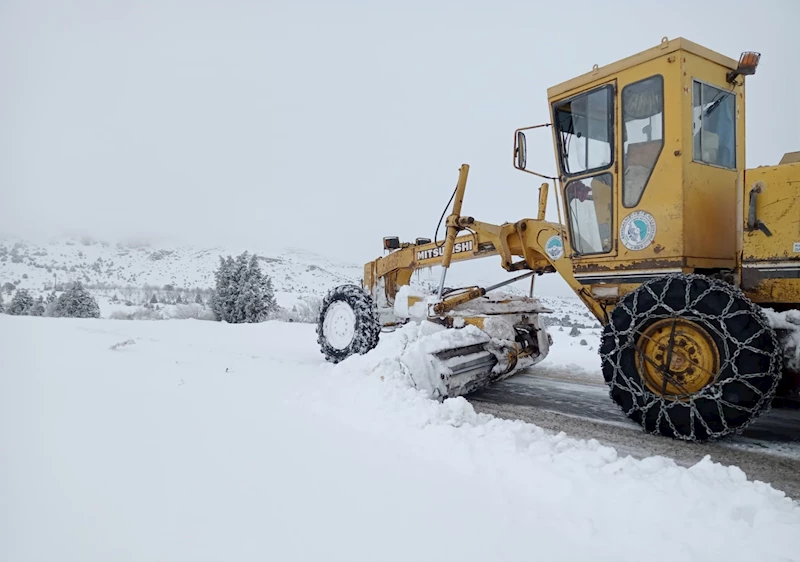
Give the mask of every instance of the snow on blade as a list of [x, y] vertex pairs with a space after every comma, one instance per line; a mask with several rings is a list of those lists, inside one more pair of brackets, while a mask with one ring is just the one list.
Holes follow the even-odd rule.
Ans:
[[413, 387], [396, 359], [416, 346], [428, 350], [470, 341], [477, 334], [409, 327], [384, 336], [375, 351], [332, 366], [324, 362], [316, 346], [313, 325], [273, 323], [234, 325], [195, 321], [125, 322], [0, 316], [0, 437], [1, 551], [3, 560], [115, 561], [186, 560], [298, 560], [397, 561], [578, 560], [606, 561], [717, 560], [796, 560], [800, 507], [767, 484], [748, 481], [743, 471], [704, 460], [688, 470], [663, 457], [635, 461], [593, 441], [574, 440], [530, 425], [477, 414], [463, 397], [439, 403]]

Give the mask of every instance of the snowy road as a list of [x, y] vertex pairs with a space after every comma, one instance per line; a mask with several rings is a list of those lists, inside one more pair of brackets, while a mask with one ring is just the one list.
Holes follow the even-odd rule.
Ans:
[[545, 366], [538, 366], [471, 396], [470, 401], [477, 411], [509, 419], [519, 419], [551, 430], [564, 431], [574, 437], [596, 439], [605, 445], [612, 446], [620, 453], [639, 458], [656, 455], [670, 457], [682, 466], [690, 466], [698, 462], [707, 454], [713, 461], [741, 467], [751, 478], [771, 483], [794, 498], [800, 498], [800, 410], [774, 409], [747, 428], [743, 435], [712, 444], [692, 444], [644, 434], [639, 426], [624, 416], [608, 396], [607, 388], [599, 377], [573, 376]]

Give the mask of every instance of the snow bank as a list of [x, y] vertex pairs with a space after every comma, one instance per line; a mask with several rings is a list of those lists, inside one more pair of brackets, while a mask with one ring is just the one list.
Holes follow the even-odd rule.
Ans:
[[[796, 560], [800, 507], [766, 484], [748, 481], [742, 471], [705, 461], [685, 470], [664, 457], [635, 461], [593, 441], [579, 441], [526, 424], [479, 415], [461, 398], [438, 403], [410, 386], [409, 374], [398, 368], [397, 357], [421, 343], [425, 330], [411, 326], [387, 335], [371, 354], [351, 358], [335, 366], [323, 362], [315, 344], [314, 326], [279, 323], [232, 325], [197, 321], [125, 322], [0, 316], [0, 498], [0, 556], [4, 561], [295, 560], [481, 560], [579, 560], [608, 561], [711, 560]], [[435, 333], [440, 345], [451, 335]]]

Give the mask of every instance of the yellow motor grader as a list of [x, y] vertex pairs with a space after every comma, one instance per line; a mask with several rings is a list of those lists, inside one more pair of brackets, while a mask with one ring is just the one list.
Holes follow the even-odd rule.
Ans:
[[[430, 350], [427, 364], [440, 376], [431, 389], [438, 398], [466, 394], [542, 360], [552, 342], [538, 316], [549, 311], [532, 297], [496, 293], [511, 280], [558, 272], [603, 326], [599, 362], [613, 402], [649, 432], [686, 440], [714, 440], [738, 432], [771, 407], [776, 396], [798, 399], [798, 379], [781, 338], [791, 339], [792, 321], [800, 318], [800, 255], [800, 152], [786, 153], [778, 165], [745, 169], [745, 76], [754, 74], [761, 54], [746, 51], [736, 61], [687, 40], [664, 38], [657, 46], [547, 89], [551, 123], [518, 129], [514, 134], [514, 167], [553, 182], [560, 223], [544, 220], [550, 182], [541, 184], [537, 217], [494, 226], [461, 214], [469, 166], [461, 167], [443, 240], [384, 238], [385, 255], [365, 265], [362, 286], [348, 285], [332, 289], [324, 300], [317, 329], [321, 351], [333, 363], [376, 347], [381, 330], [411, 321], [431, 322], [472, 334], [455, 348]], [[499, 255], [503, 269], [523, 274], [491, 287], [446, 288], [446, 274], [452, 262]], [[525, 132], [551, 130], [558, 174], [552, 177], [527, 169]], [[428, 296], [410, 288], [413, 272], [441, 265], [439, 289]]]

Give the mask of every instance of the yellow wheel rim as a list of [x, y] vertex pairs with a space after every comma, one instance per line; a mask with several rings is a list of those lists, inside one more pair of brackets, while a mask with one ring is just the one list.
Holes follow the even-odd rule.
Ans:
[[711, 384], [715, 381], [719, 371], [720, 361], [718, 347], [706, 329], [692, 320], [677, 318], [658, 320], [644, 330], [638, 340], [636, 351], [636, 366], [648, 389], [659, 396], [674, 400], [684, 400]]

